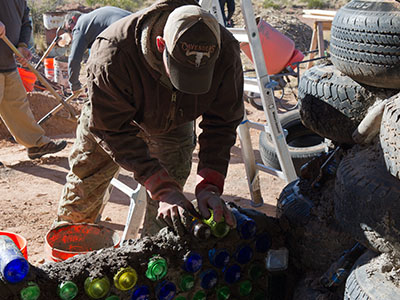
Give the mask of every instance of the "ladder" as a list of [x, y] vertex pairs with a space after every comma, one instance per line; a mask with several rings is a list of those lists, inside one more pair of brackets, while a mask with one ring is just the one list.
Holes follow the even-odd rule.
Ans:
[[[284, 132], [280, 123], [274, 97], [273, 87], [275, 82], [271, 81], [267, 71], [252, 4], [250, 0], [241, 0], [241, 8], [245, 23], [245, 29], [228, 28], [239, 42], [249, 42], [256, 72], [256, 82], [245, 78], [244, 91], [256, 91], [260, 93], [263, 108], [267, 122], [267, 124], [261, 124], [250, 121], [245, 114], [244, 118], [237, 130], [241, 145], [242, 156], [245, 166], [246, 174], [250, 192], [252, 206], [257, 207], [264, 205], [261, 193], [259, 175], [259, 170], [276, 176], [284, 180], [288, 183], [294, 181], [297, 177], [293, 163], [291, 159], [286, 141]], [[251, 141], [250, 128], [262, 130], [271, 135], [282, 171], [272, 168], [256, 162], [254, 152]], [[216, 17], [220, 24], [224, 25], [221, 9], [218, 0], [201, 0], [200, 5]]]

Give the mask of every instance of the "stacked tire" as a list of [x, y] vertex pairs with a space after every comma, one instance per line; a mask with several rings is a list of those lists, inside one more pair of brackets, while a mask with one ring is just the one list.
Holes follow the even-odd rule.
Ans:
[[[400, 1], [390, 0], [377, 1], [369, 0], [353, 0], [339, 10], [332, 23], [330, 50], [331, 62], [317, 65], [303, 73], [299, 85], [299, 105], [301, 121], [307, 127], [322, 137], [332, 140], [333, 144], [344, 149], [331, 190], [333, 196], [334, 218], [343, 231], [378, 255], [390, 255], [393, 259], [393, 268], [400, 263], [400, 157], [400, 51]], [[365, 264], [374, 264], [367, 256], [352, 269], [346, 284], [344, 295], [345, 300], [363, 299], [368, 300], [383, 299], [388, 300], [400, 299], [400, 284], [388, 285], [390, 274], [380, 274], [375, 278], [368, 276]], [[384, 100], [385, 106], [378, 134], [369, 144], [358, 145], [353, 138], [353, 134], [370, 109]], [[390, 293], [384, 289], [377, 288], [378, 281], [392, 287]], [[283, 199], [288, 197], [282, 194]]]

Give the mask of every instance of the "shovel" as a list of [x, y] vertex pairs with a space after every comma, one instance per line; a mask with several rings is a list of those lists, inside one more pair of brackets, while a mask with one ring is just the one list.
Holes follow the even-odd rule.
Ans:
[[[56, 114], [56, 113], [62, 109], [63, 105], [60, 103], [49, 112], [36, 123], [39, 125], [40, 125]], [[80, 90], [71, 95], [64, 100], [66, 103], [73, 99], [77, 98], [80, 94], [81, 94], [82, 90]]]
[[59, 33], [62, 27], [61, 26], [57, 28], [56, 35], [52, 42], [48, 48], [38, 62], [35, 67], [35, 69], [39, 69], [38, 68], [43, 60], [44, 60], [55, 46], [60, 38]]
[[[39, 80], [55, 97], [61, 104], [62, 105], [66, 108], [70, 115], [70, 117], [76, 121], [76, 118], [75, 113], [72, 107], [67, 103], [61, 97], [48, 82], [32, 65], [28, 62], [27, 66], [29, 69], [31, 71], [36, 75]], [[4, 40], [4, 41], [11, 49], [16, 55], [22, 58], [24, 58], [24, 57], [19, 51], [10, 41], [5, 35], [2, 39]]]

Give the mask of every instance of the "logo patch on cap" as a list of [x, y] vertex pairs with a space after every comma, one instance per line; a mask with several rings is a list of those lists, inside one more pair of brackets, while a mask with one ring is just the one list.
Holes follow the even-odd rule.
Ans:
[[[187, 62], [193, 65], [197, 68], [198, 68], [202, 65], [202, 61], [203, 57], [207, 57], [209, 59], [214, 52], [215, 52], [216, 46], [217, 45], [201, 45], [190, 43], [184, 42], [180, 42], [180, 47], [187, 57], [195, 55], [195, 59], [193, 62], [190, 58]], [[203, 64], [207, 63], [205, 60]]]

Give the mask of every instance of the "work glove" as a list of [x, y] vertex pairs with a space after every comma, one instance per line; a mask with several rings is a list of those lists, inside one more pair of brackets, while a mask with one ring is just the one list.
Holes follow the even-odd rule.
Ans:
[[181, 218], [186, 218], [185, 212], [187, 212], [195, 218], [200, 218], [199, 214], [195, 209], [192, 203], [185, 197], [179, 184], [170, 177], [165, 169], [162, 169], [148, 178], [145, 182], [144, 185], [149, 192], [152, 199], [160, 202], [158, 211], [157, 220], [162, 221], [175, 230], [179, 235], [183, 235], [185, 233]]
[[198, 203], [198, 205], [201, 215], [206, 219], [210, 218], [211, 215], [209, 209], [213, 210], [213, 216], [215, 222], [220, 222], [224, 216], [225, 221], [230, 227], [235, 228], [236, 226], [236, 221], [233, 215], [226, 205], [224, 201], [220, 197], [223, 191], [224, 182], [225, 178], [222, 174], [216, 171], [211, 169], [206, 168], [199, 171], [197, 178], [198, 182], [196, 186], [195, 193]]

